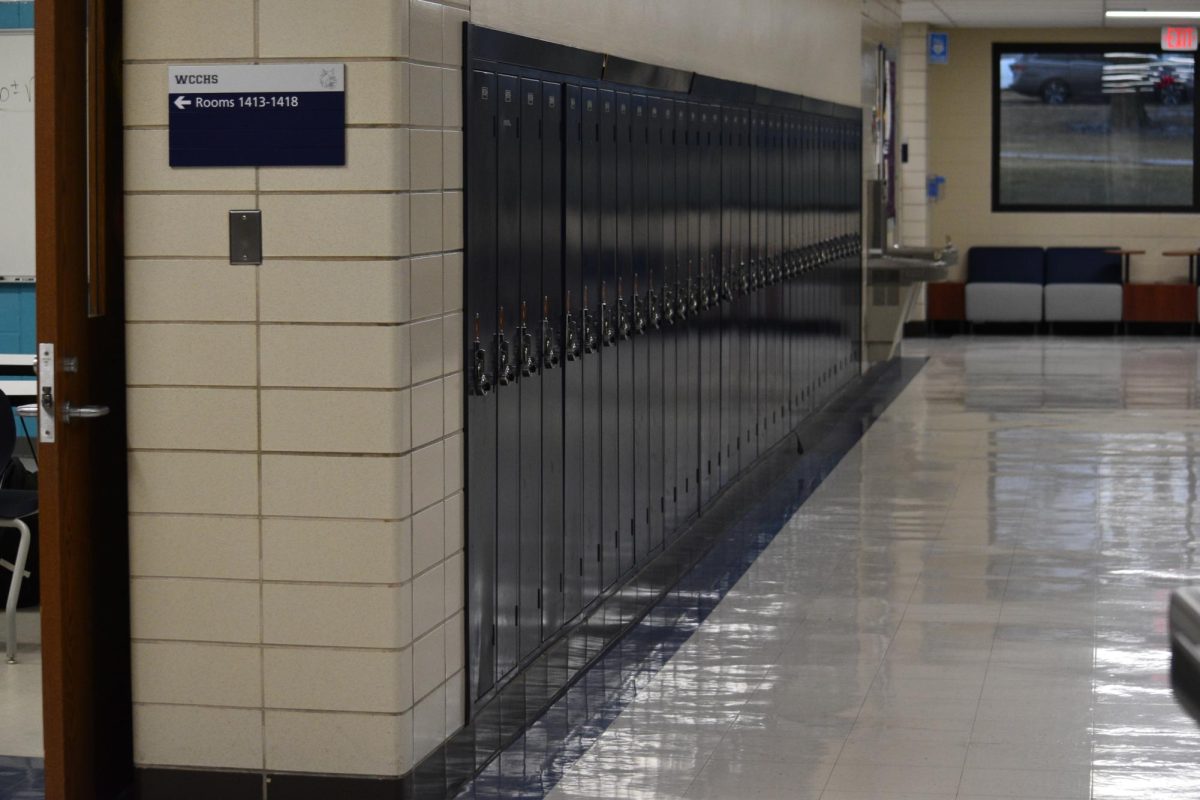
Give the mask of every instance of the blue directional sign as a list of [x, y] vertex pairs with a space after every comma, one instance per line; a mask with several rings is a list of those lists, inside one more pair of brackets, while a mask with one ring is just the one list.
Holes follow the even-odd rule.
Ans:
[[933, 64], [948, 64], [949, 50], [949, 34], [945, 32], [934, 32], [928, 34], [928, 63]]
[[169, 135], [169, 162], [172, 167], [288, 166], [339, 166], [345, 164], [345, 85], [343, 64], [312, 63], [308, 64], [172, 66], [168, 69]]

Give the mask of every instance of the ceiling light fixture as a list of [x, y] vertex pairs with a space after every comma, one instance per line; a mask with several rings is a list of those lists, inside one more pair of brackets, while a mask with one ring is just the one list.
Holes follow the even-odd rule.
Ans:
[[1174, 11], [1142, 10], [1105, 10], [1105, 18], [1117, 19], [1200, 19], [1200, 11]]

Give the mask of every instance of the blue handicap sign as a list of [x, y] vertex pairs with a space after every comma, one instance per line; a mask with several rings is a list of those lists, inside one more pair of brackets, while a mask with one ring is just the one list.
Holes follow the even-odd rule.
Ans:
[[949, 33], [941, 32], [943, 33], [930, 33], [928, 36], [928, 61], [932, 64], [948, 64], [949, 42]]

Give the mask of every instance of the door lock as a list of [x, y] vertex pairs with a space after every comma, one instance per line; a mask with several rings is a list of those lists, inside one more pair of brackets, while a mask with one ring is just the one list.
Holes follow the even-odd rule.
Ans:
[[55, 411], [55, 384], [56, 378], [55, 347], [54, 343], [40, 343], [38, 349], [39, 417], [39, 439], [41, 443], [50, 444], [55, 443], [57, 422]]

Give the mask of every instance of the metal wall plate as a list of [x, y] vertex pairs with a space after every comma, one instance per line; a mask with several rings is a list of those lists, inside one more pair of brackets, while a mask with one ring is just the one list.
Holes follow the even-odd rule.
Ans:
[[262, 227], [260, 210], [230, 210], [229, 218], [230, 264], [260, 265], [262, 261]]

